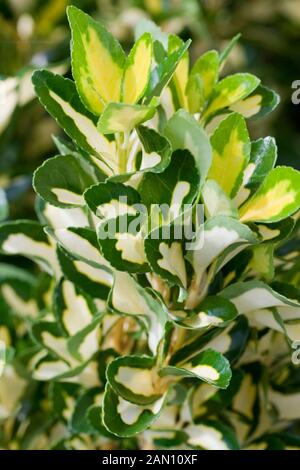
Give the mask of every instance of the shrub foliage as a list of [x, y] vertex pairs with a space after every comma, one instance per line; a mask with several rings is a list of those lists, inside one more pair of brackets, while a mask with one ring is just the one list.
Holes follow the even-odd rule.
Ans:
[[71, 48], [73, 81], [45, 70], [35, 71], [32, 80], [40, 101], [65, 132], [65, 138], [55, 137], [58, 155], [45, 161], [36, 171], [32, 182], [37, 195], [36, 211], [39, 221], [24, 220], [3, 223], [0, 228], [0, 247], [3, 254], [25, 256], [39, 265], [38, 276], [9, 264], [0, 265], [1, 317], [1, 335], [7, 342], [6, 364], [0, 383], [0, 415], [3, 422], [2, 446], [22, 448], [182, 448], [221, 449], [298, 447], [297, 422], [299, 415], [299, 374], [292, 362], [294, 342], [299, 336], [300, 294], [285, 275], [285, 242], [294, 230], [300, 205], [300, 173], [290, 167], [276, 166], [277, 146], [272, 136], [251, 141], [246, 120], [262, 118], [279, 104], [277, 94], [261, 84], [258, 78], [245, 72], [222, 77], [222, 68], [238, 38], [234, 38], [223, 52], [207, 51], [190, 67], [188, 49], [190, 42], [164, 33], [148, 21], [137, 26], [136, 41], [128, 55], [104, 26], [73, 6], [68, 8], [68, 17], [72, 34]]

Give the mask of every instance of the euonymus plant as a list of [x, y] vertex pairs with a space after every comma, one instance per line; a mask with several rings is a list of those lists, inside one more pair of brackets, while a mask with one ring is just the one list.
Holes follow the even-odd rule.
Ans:
[[280, 271], [283, 264], [279, 248], [293, 231], [300, 202], [300, 173], [289, 167], [275, 167], [277, 150], [274, 138], [268, 136], [251, 142], [246, 120], [260, 118], [274, 109], [279, 101], [277, 94], [261, 84], [258, 78], [245, 72], [222, 77], [222, 69], [238, 38], [234, 38], [223, 52], [208, 51], [190, 65], [188, 49], [190, 42], [164, 33], [148, 20], [137, 25], [135, 44], [128, 54], [103, 26], [73, 6], [68, 8], [68, 17], [72, 34], [71, 48], [73, 81], [45, 70], [36, 71], [32, 78], [37, 97], [70, 138], [55, 137], [58, 155], [45, 161], [35, 172], [32, 184], [38, 196], [36, 208], [39, 222], [26, 220], [1, 224], [0, 245], [3, 254], [24, 256], [37, 263], [44, 274], [36, 275], [4, 263], [0, 268], [2, 338], [7, 341], [7, 363], [0, 381], [0, 415], [3, 422], [2, 445], [26, 448], [198, 448], [203, 449], [280, 448], [300, 446], [296, 425], [300, 415], [300, 376], [292, 361], [294, 342], [300, 339], [300, 295]]

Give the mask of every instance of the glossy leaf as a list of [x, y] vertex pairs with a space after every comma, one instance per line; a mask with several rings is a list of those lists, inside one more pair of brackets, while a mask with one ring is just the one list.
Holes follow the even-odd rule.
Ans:
[[211, 162], [212, 155], [211, 148], [207, 135], [197, 121], [188, 113], [183, 110], [179, 110], [174, 115], [167, 123], [164, 133], [171, 143], [174, 152], [176, 149], [188, 149], [194, 158], [201, 178], [201, 184], [203, 184], [208, 172]]
[[238, 73], [227, 77], [226, 77], [219, 82], [214, 88], [211, 98], [203, 115], [203, 120], [208, 120], [215, 114], [221, 110], [228, 107], [250, 95], [255, 90], [261, 81], [253, 75], [246, 73]]
[[33, 180], [33, 185], [36, 192], [47, 202], [55, 206], [62, 207], [79, 207], [84, 206], [85, 202], [83, 196], [83, 192], [96, 181], [92, 167], [83, 160], [71, 155], [53, 157], [45, 161], [35, 172]]
[[250, 141], [246, 125], [244, 119], [238, 114], [231, 114], [221, 122], [211, 137], [211, 142], [213, 154], [212, 163], [207, 177], [217, 182], [224, 191], [231, 197], [235, 196], [242, 182], [243, 174], [250, 157]]
[[99, 22], [95, 22], [92, 18], [75, 7], [72, 6], [68, 8], [68, 17], [72, 33], [72, 70], [78, 91], [83, 102], [88, 109], [98, 116], [102, 112], [105, 104], [111, 101], [120, 101], [122, 76], [125, 59], [125, 55], [119, 43]]
[[279, 221], [291, 215], [299, 209], [300, 205], [300, 173], [292, 168], [282, 166], [274, 169], [269, 173], [258, 190], [239, 210], [241, 221], [274, 222]]
[[154, 116], [156, 110], [154, 106], [135, 105], [131, 105], [123, 103], [110, 103], [104, 110], [98, 122], [97, 129], [103, 134], [110, 134], [118, 132], [127, 133], [131, 131], [136, 126], [150, 119]]
[[150, 34], [146, 32], [137, 41], [130, 52], [125, 64], [124, 74], [122, 84], [122, 101], [129, 104], [135, 104], [142, 98], [146, 90], [150, 76], [152, 59], [152, 39]]

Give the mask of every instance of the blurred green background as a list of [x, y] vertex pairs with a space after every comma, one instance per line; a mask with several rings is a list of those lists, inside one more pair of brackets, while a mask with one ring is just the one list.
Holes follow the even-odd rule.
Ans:
[[191, 55], [194, 60], [204, 51], [212, 48], [221, 49], [238, 32], [242, 32], [242, 38], [231, 56], [224, 74], [240, 71], [252, 72], [261, 78], [264, 84], [276, 90], [281, 95], [281, 104], [268, 118], [250, 123], [253, 138], [268, 135], [275, 135], [279, 149], [279, 163], [300, 168], [300, 105], [292, 104], [292, 83], [300, 78], [300, 0], [125, 0], [0, 0], [0, 188], [4, 189], [9, 203], [9, 218], [34, 217], [34, 196], [31, 187], [32, 171], [47, 157], [53, 155], [54, 149], [52, 135], [59, 132], [54, 121], [48, 116], [34, 97], [30, 81], [31, 72], [36, 68], [47, 67], [60, 73], [69, 73], [69, 31], [65, 11], [67, 5], [74, 4], [102, 21], [119, 39], [126, 50], [130, 48], [133, 38], [133, 30], [140, 18], [150, 18], [160, 25], [163, 30], [176, 33], [185, 39], [192, 37]]

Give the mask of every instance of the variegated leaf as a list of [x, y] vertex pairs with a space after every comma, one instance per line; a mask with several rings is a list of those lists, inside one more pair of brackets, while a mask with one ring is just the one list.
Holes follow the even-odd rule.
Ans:
[[103, 410], [103, 420], [104, 424], [109, 431], [114, 434], [121, 437], [128, 437], [140, 433], [146, 429], [158, 418], [164, 404], [166, 397], [163, 396], [153, 403], [143, 406], [137, 405], [129, 402], [117, 395], [108, 384], [105, 391]]
[[211, 137], [211, 142], [213, 154], [212, 163], [207, 177], [216, 181], [229, 197], [234, 197], [242, 183], [243, 173], [246, 167], [250, 157], [250, 141], [246, 124], [241, 115], [234, 113], [223, 119]]
[[59, 229], [71, 227], [89, 227], [89, 221], [84, 207], [61, 208], [53, 205], [46, 202], [41, 198], [37, 197], [35, 207], [39, 220], [41, 224], [46, 225], [54, 229]]
[[133, 170], [138, 171], [146, 171], [148, 170], [154, 173], [160, 173], [167, 167], [170, 162], [172, 152], [170, 144], [168, 140], [160, 134], [153, 129], [149, 128], [145, 126], [137, 126], [137, 133], [142, 146], [142, 153], [139, 164], [137, 161], [138, 153], [135, 157], [134, 166]]
[[48, 399], [52, 401], [53, 405], [53, 414], [60, 419], [63, 423], [67, 423], [72, 412], [72, 406], [75, 405], [78, 393], [78, 386], [75, 384], [73, 384], [54, 382], [49, 383]]
[[221, 412], [226, 406], [226, 408], [230, 406], [234, 398], [240, 387], [243, 377], [243, 372], [238, 369], [232, 369], [232, 378], [227, 389], [217, 389], [213, 386], [209, 384], [203, 383], [197, 386], [192, 392], [190, 398], [190, 404], [193, 421], [200, 424], [206, 416], [212, 415]]
[[68, 339], [67, 346], [69, 351], [76, 360], [80, 362], [84, 361], [85, 362], [89, 360], [99, 351], [101, 336], [101, 330], [99, 326], [102, 320], [102, 314], [96, 315], [90, 323], [71, 337]]
[[240, 215], [241, 222], [252, 222], [250, 221], [270, 223], [279, 221], [295, 213], [300, 208], [300, 173], [292, 168], [283, 166], [277, 167], [270, 171], [255, 194], [242, 205], [239, 211]]
[[63, 248], [75, 259], [86, 262], [88, 264], [97, 268], [103, 268], [109, 271], [111, 267], [107, 261], [102, 255], [99, 248], [97, 237], [95, 231], [89, 228], [73, 227], [69, 227], [69, 228], [53, 230], [46, 228], [46, 232], [57, 241], [59, 245]]
[[36, 93], [41, 102], [49, 113], [56, 119], [58, 123], [77, 145], [89, 154], [94, 156], [95, 165], [99, 167], [104, 173], [110, 175], [114, 173], [116, 169], [116, 153], [115, 142], [109, 140], [98, 132], [97, 127], [97, 119], [84, 107], [79, 98], [77, 92], [74, 82], [70, 80], [54, 74], [45, 70], [35, 72], [32, 78]]
[[264, 86], [259, 85], [248, 97], [244, 99], [233, 104], [230, 108], [231, 110], [239, 113], [246, 118], [251, 118], [256, 119], [265, 116], [274, 110], [278, 105], [280, 101], [280, 98], [278, 94], [272, 90]]
[[196, 355], [208, 348], [210, 348], [221, 353], [227, 358], [231, 365], [235, 364], [243, 354], [247, 345], [250, 333], [250, 331], [246, 317], [241, 315], [239, 316], [224, 329], [220, 328], [214, 328], [204, 332], [200, 331], [191, 339], [189, 333], [186, 337], [185, 341], [181, 344], [179, 349], [172, 354], [169, 364], [177, 366], [192, 359]]
[[56, 317], [59, 324], [62, 329], [68, 336], [72, 336], [87, 327], [93, 320], [98, 310], [92, 298], [86, 294], [68, 280], [62, 279], [55, 290], [55, 300], [54, 304]]
[[74, 367], [78, 365], [76, 359], [72, 357], [72, 356], [68, 350], [67, 343], [67, 337], [62, 334], [62, 331], [59, 326], [56, 322], [40, 321], [35, 323], [32, 327], [31, 332], [35, 341], [39, 343], [43, 347], [47, 349], [50, 354], [67, 364], [68, 367]]
[[33, 184], [35, 190], [44, 200], [52, 205], [60, 207], [79, 207], [84, 206], [85, 202], [83, 196], [83, 191], [97, 181], [94, 173], [92, 167], [83, 160], [71, 155], [53, 157], [45, 161], [34, 173]]
[[150, 34], [146, 32], [137, 40], [129, 54], [125, 64], [124, 74], [122, 84], [122, 100], [124, 103], [133, 104], [137, 103], [143, 96], [147, 88], [150, 76], [152, 59], [152, 39]]
[[172, 310], [170, 313], [173, 319], [182, 327], [192, 329], [206, 329], [212, 327], [225, 327], [230, 322], [235, 319], [238, 313], [234, 305], [230, 302], [225, 301], [219, 296], [209, 296], [198, 306], [192, 311], [183, 310], [185, 311]]
[[176, 150], [172, 155], [170, 165], [162, 172], [158, 173], [146, 172], [143, 176], [138, 188], [143, 203], [149, 208], [153, 205], [164, 205], [169, 208], [164, 216], [166, 221], [171, 221], [180, 215], [184, 209], [184, 205], [192, 205], [199, 191], [200, 177], [199, 170], [195, 163], [194, 159], [190, 152], [186, 150]]
[[74, 358], [74, 362], [71, 367], [66, 361], [59, 359], [55, 355], [47, 354], [42, 357], [38, 354], [31, 363], [32, 371], [33, 369], [32, 375], [35, 380], [42, 381], [50, 381], [48, 380], [74, 383], [86, 387], [99, 387], [101, 383], [99, 376], [99, 361], [97, 357], [93, 358], [89, 361], [79, 363]]
[[249, 224], [253, 230], [264, 242], [271, 242], [276, 244], [280, 241], [288, 238], [292, 232], [295, 226], [295, 222], [292, 216], [282, 220], [278, 222], [270, 223], [255, 223], [257, 224], [251, 223]]
[[110, 307], [114, 312], [135, 317], [145, 322], [147, 330], [149, 347], [152, 353], [156, 354], [159, 344], [165, 333], [165, 325], [167, 321], [167, 311], [161, 300], [150, 291], [143, 288], [134, 280], [132, 276], [124, 272], [116, 272], [114, 275], [114, 283], [108, 301]]
[[[300, 322], [300, 303], [281, 294], [275, 291], [265, 284], [259, 281], [250, 281], [243, 283], [237, 283], [226, 288], [221, 294], [225, 293], [225, 296], [231, 300], [236, 306], [240, 313], [246, 313], [252, 326], [267, 327], [282, 333], [287, 337], [289, 341], [295, 341], [299, 338]], [[255, 300], [251, 298], [252, 294], [257, 296]], [[239, 294], [235, 289], [240, 289]]]
[[188, 445], [195, 449], [208, 450], [238, 450], [240, 447], [239, 443], [233, 429], [216, 420], [203, 420], [202, 422], [196, 425], [194, 424], [190, 424], [184, 429], [188, 436], [187, 441]]
[[[96, 408], [102, 403], [102, 399], [101, 394], [98, 387], [95, 387], [81, 393], [79, 397], [76, 401], [72, 414], [70, 422], [70, 426], [73, 432], [77, 434], [82, 433], [86, 434], [91, 435], [95, 434], [95, 430], [90, 420], [90, 413], [92, 408]], [[101, 410], [98, 410], [100, 415]]]
[[74, 371], [83, 363], [90, 359], [99, 349], [99, 323], [101, 320], [101, 316], [99, 315], [94, 317], [92, 321], [86, 326], [84, 326], [70, 337], [64, 335], [57, 323], [42, 321], [35, 323], [32, 327], [32, 334], [35, 340], [48, 350], [53, 355], [67, 364], [69, 372]]
[[46, 271], [59, 277], [60, 275], [60, 271], [56, 256], [55, 247], [38, 222], [22, 220], [21, 221], [9, 222], [0, 226], [0, 249], [2, 253], [10, 255], [20, 255], [34, 260]]
[[[218, 52], [214, 50], [210, 50], [199, 57], [193, 66], [191, 70], [190, 78], [195, 76], [199, 76], [203, 87], [203, 95], [205, 100], [207, 100], [211, 94], [214, 87], [217, 82], [218, 78], [219, 70], [219, 56]], [[201, 110], [199, 108], [198, 112]]]
[[[189, 55], [187, 51], [183, 55], [178, 64], [172, 77], [172, 79], [169, 85], [173, 96], [173, 101], [176, 109], [181, 108], [187, 109], [187, 101], [185, 91], [187, 85], [189, 69]], [[183, 47], [184, 43], [178, 36], [174, 35], [169, 35], [168, 40], [168, 53], [171, 54], [175, 51]]]
[[[218, 270], [236, 254], [248, 245], [254, 244], [258, 241], [255, 236], [247, 226], [240, 224], [237, 220], [223, 216], [219, 216], [209, 219], [200, 230], [199, 240], [201, 244], [188, 252], [187, 257], [194, 268], [196, 279], [200, 280], [208, 266], [219, 257], [218, 263], [215, 267], [214, 272]], [[221, 259], [219, 255], [223, 255]]]
[[205, 122], [209, 121], [215, 114], [241, 100], [248, 96], [256, 89], [260, 82], [258, 78], [248, 73], [238, 73], [226, 77], [219, 82], [215, 86], [208, 104], [203, 114], [202, 119]]
[[137, 215], [137, 208], [140, 202], [140, 194], [134, 189], [121, 183], [106, 181], [106, 182], [97, 184], [92, 186], [85, 192], [84, 197], [87, 204], [94, 214], [101, 219], [112, 219], [126, 214], [131, 215]]
[[196, 378], [220, 388], [227, 388], [231, 378], [231, 371], [229, 362], [223, 355], [218, 352], [211, 349], [206, 349], [206, 350], [195, 356], [187, 363], [179, 364], [176, 366], [165, 366], [159, 373], [163, 376], [170, 375], [178, 377], [185, 377]]
[[195, 118], [185, 111], [181, 109], [175, 113], [167, 123], [164, 132], [165, 135], [169, 140], [172, 146], [173, 151], [180, 149], [185, 149], [189, 150], [195, 160], [195, 163], [201, 178], [201, 186], [204, 182], [211, 164], [212, 155], [210, 143], [207, 135], [199, 123], [195, 119]]
[[135, 215], [126, 214], [115, 218], [104, 221], [98, 228], [98, 240], [102, 253], [109, 263], [115, 268], [121, 271], [133, 272], [145, 272], [150, 271], [144, 249], [143, 222], [139, 217]]
[[122, 133], [128, 133], [136, 126], [152, 118], [156, 111], [156, 107], [150, 104], [148, 106], [144, 105], [134, 105], [122, 103], [109, 103], [102, 113], [97, 125], [98, 131], [105, 135], [119, 132]]
[[98, 181], [103, 181], [106, 177], [106, 173], [101, 170], [100, 165], [101, 167], [101, 162], [90, 154], [76, 146], [72, 143], [62, 137], [57, 136], [53, 136], [52, 138], [55, 145], [60, 155], [64, 156], [67, 155], [72, 155], [80, 161], [86, 161], [92, 167], [89, 171], [93, 172]]
[[118, 42], [104, 27], [100, 22], [96, 22], [92, 18], [75, 7], [72, 6], [68, 8], [68, 17], [72, 33], [72, 70], [79, 94], [83, 102], [88, 109], [96, 115], [100, 115], [103, 110], [105, 104], [112, 101], [120, 102], [121, 92], [121, 87], [125, 57], [124, 51]]
[[238, 211], [234, 203], [216, 181], [212, 179], [208, 179], [203, 186], [201, 195], [205, 208], [205, 214], [207, 219], [212, 218], [219, 215], [222, 215], [238, 219]]
[[245, 169], [243, 177], [243, 184], [235, 198], [236, 205], [239, 206], [251, 195], [259, 188], [264, 179], [274, 166], [277, 158], [277, 149], [275, 140], [271, 137], [265, 137], [251, 143], [251, 150], [250, 159]]
[[160, 96], [165, 87], [167, 86], [171, 79], [177, 67], [187, 50], [191, 42], [191, 40], [187, 41], [165, 58], [151, 71], [150, 78], [145, 101], [146, 104], [150, 103], [153, 97]]
[[199, 74], [191, 74], [188, 80], [185, 92], [188, 105], [188, 109], [190, 113], [195, 114], [201, 112], [205, 104], [204, 88], [204, 84]]
[[273, 243], [268, 243], [266, 244], [261, 244], [252, 248], [252, 258], [249, 264], [249, 268], [258, 276], [260, 276], [267, 281], [271, 281], [274, 276], [274, 247]]
[[175, 224], [163, 225], [151, 231], [145, 239], [145, 243], [144, 243], [147, 259], [153, 271], [168, 282], [171, 285], [178, 285], [186, 290], [187, 286], [187, 273], [184, 255], [185, 253], [184, 234], [184, 227], [180, 224], [173, 223]]
[[223, 290], [220, 295], [228, 299], [235, 304], [236, 307], [240, 314], [245, 314], [256, 310], [275, 307], [283, 307], [287, 306], [299, 308], [299, 303], [280, 294], [274, 291], [272, 288], [260, 281], [252, 280], [254, 281], [240, 282], [232, 285]]
[[142, 214], [141, 217], [127, 214], [114, 219], [110, 219], [104, 222], [99, 226], [98, 233], [98, 240], [102, 253], [112, 266], [121, 271], [125, 271], [135, 273], [142, 273], [150, 270], [144, 248], [144, 239], [143, 226], [145, 217]]
[[114, 392], [125, 400], [142, 406], [147, 405], [157, 401], [162, 396], [165, 391], [165, 388], [161, 380], [155, 367], [155, 358], [144, 356], [124, 356], [116, 359], [110, 363], [107, 369], [107, 379]]
[[121, 182], [133, 188], [137, 188], [142, 178], [142, 173], [149, 171], [156, 173], [160, 173], [167, 167], [170, 162], [171, 154], [172, 153], [170, 144], [166, 138], [153, 129], [140, 125], [130, 134], [126, 156], [124, 158], [122, 171], [127, 171], [123, 173], [110, 177], [110, 182]]
[[83, 261], [77, 259], [61, 248], [58, 248], [58, 259], [64, 276], [73, 283], [84, 290], [88, 294], [94, 298], [106, 300], [113, 281], [113, 276], [110, 269], [106, 267], [95, 267]]
[[37, 281], [35, 277], [28, 272], [16, 266], [0, 263], [0, 295], [2, 310], [1, 320], [4, 321], [7, 314], [11, 314], [25, 318], [35, 318], [38, 314], [38, 301], [35, 297], [37, 286]]

